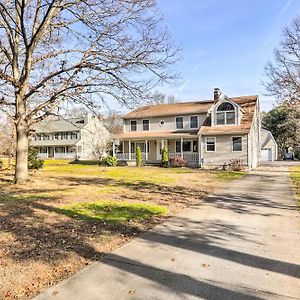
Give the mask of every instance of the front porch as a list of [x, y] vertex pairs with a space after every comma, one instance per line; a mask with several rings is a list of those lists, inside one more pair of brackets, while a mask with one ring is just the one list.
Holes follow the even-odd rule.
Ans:
[[130, 161], [134, 162], [136, 159], [136, 149], [139, 145], [142, 153], [142, 158], [145, 164], [159, 164], [161, 160], [162, 149], [166, 146], [168, 151], [168, 155], [169, 159], [175, 157], [180, 157], [187, 161], [188, 165], [196, 167], [200, 165], [200, 139], [191, 139], [181, 138], [179, 139], [160, 139], [140, 140], [129, 140], [121, 141], [117, 143], [113, 140], [113, 154], [119, 161], [130, 162]]
[[81, 155], [81, 147], [75, 146], [46, 146], [42, 147], [36, 147], [38, 150], [38, 157], [42, 159], [52, 159], [50, 158], [57, 159], [74, 159], [78, 158], [79, 159]]

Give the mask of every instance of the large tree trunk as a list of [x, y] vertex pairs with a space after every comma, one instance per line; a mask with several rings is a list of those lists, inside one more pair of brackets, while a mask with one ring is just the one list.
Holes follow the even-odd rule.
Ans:
[[23, 101], [18, 101], [20, 105], [19, 106], [19, 111], [17, 111], [16, 116], [16, 158], [15, 179], [15, 183], [21, 183], [25, 182], [28, 178], [28, 150], [29, 140], [28, 133], [29, 135], [28, 125], [25, 118], [25, 109]]
[[26, 122], [22, 120], [19, 124], [16, 125], [16, 134], [17, 138], [16, 153], [16, 159], [15, 178], [15, 183], [21, 183], [27, 180], [28, 178], [28, 133], [27, 126]]

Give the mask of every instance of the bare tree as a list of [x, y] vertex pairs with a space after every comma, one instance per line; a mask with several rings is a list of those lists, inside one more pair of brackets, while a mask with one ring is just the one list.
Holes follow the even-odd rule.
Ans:
[[105, 118], [104, 116], [104, 125], [111, 134], [120, 134], [123, 130], [123, 124], [122, 117], [121, 113], [114, 111], [110, 111], [109, 116], [108, 114]]
[[299, 106], [300, 104], [300, 17], [296, 17], [289, 27], [284, 28], [282, 35], [282, 39], [278, 48], [274, 49], [274, 62], [269, 62], [266, 66], [265, 71], [269, 81], [265, 83], [269, 95], [275, 96], [281, 102], [289, 102], [289, 104]]
[[66, 100], [85, 106], [95, 106], [101, 104], [101, 101], [111, 101], [115, 99], [121, 104], [128, 106], [134, 105], [138, 99], [142, 100], [154, 86], [163, 82], [172, 81], [176, 75], [172, 69], [177, 57], [178, 49], [174, 46], [157, 10], [154, 0], [16, 0], [14, 1], [0, 1], [0, 108], [4, 111], [13, 108], [17, 139], [15, 181], [19, 183], [26, 180], [28, 176], [27, 164], [28, 138], [31, 126], [46, 117]]

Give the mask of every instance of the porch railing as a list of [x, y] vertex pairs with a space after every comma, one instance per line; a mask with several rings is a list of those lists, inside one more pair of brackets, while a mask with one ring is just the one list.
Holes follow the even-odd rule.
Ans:
[[76, 157], [76, 153], [72, 152], [73, 153], [54, 153], [54, 158], [63, 159], [61, 158], [70, 159], [75, 159]]
[[[116, 153], [115, 155], [118, 160], [129, 160], [129, 153]], [[135, 153], [131, 153], [130, 161], [131, 160], [136, 160], [136, 155]], [[146, 158], [146, 153], [142, 153], [142, 160], [144, 160], [145, 162]]]
[[[196, 162], [199, 160], [199, 156], [198, 152], [183, 152], [183, 159], [189, 162]], [[129, 160], [129, 154], [130, 153], [116, 153], [115, 155], [118, 160]], [[181, 153], [179, 152], [175, 152], [177, 153], [168, 153], [168, 155], [169, 159], [175, 157], [181, 157]], [[131, 158], [130, 160], [136, 160], [136, 155], [135, 153], [131, 153]], [[146, 153], [142, 153], [142, 158], [145, 162], [146, 158]], [[160, 161], [160, 158], [159, 159]]]
[[[199, 159], [199, 153], [197, 152], [187, 152], [189, 153], [183, 152], [182, 155], [183, 159], [190, 162], [197, 162]], [[169, 159], [172, 158], [177, 157], [181, 157], [181, 153], [179, 152], [175, 152], [177, 153], [168, 153]]]
[[42, 159], [47, 159], [48, 158], [48, 154], [46, 153], [38, 153], [38, 157]]

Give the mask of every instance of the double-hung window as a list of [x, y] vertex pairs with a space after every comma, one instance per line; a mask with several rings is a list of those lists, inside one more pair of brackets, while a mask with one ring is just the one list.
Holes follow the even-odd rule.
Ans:
[[207, 137], [206, 140], [206, 152], [215, 152], [216, 148], [216, 139], [213, 137]]
[[143, 131], [149, 131], [149, 120], [143, 120]]
[[130, 125], [130, 131], [137, 131], [137, 121], [135, 120], [131, 120]]
[[197, 129], [198, 127], [198, 116], [191, 116], [190, 119], [190, 128], [193, 129]]
[[232, 151], [235, 152], [241, 152], [242, 150], [242, 137], [232, 137]]
[[183, 129], [183, 117], [176, 117], [176, 129]]

